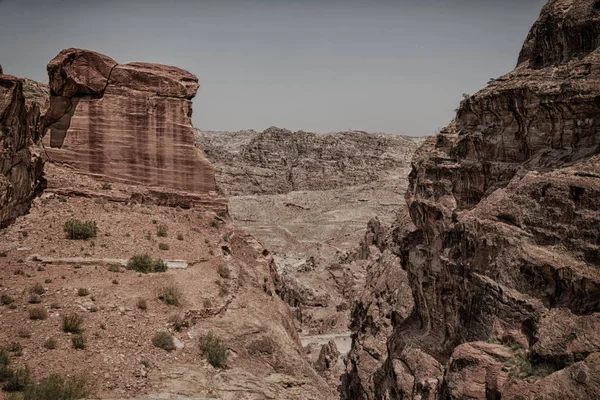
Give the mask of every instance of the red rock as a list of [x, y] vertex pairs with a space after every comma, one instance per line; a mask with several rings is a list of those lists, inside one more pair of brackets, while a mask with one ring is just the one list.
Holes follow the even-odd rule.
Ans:
[[43, 141], [47, 154], [53, 163], [74, 168], [104, 180], [155, 187], [160, 187], [206, 194], [215, 190], [214, 169], [194, 143], [194, 129], [191, 122], [192, 105], [191, 100], [199, 87], [196, 76], [178, 68], [156, 64], [134, 63], [119, 65], [108, 57], [86, 50], [68, 49], [62, 51], [48, 66], [52, 94], [50, 108], [45, 119], [46, 132]]

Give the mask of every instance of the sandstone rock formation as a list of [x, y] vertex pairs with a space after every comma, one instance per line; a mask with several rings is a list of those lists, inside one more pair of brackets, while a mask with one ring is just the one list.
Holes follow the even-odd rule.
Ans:
[[97, 178], [109, 181], [180, 190], [193, 193], [207, 194], [215, 190], [214, 169], [194, 145], [194, 129], [191, 124], [192, 100], [198, 88], [197, 78], [188, 72], [175, 67], [137, 62], [120, 65], [107, 56], [87, 50], [65, 49], [48, 64], [51, 94], [50, 107], [44, 119], [45, 132], [43, 142], [46, 153], [52, 163], [83, 171]]
[[42, 160], [31, 152], [30, 147], [36, 137], [37, 123], [40, 113], [39, 106], [33, 102], [25, 102], [24, 89], [25, 82], [21, 79], [6, 75], [2, 75], [0, 71], [0, 228], [4, 227], [13, 221], [17, 217], [27, 212], [31, 201], [36, 191], [42, 184], [41, 178], [43, 166]]
[[197, 132], [197, 142], [217, 168], [216, 178], [218, 187], [228, 195], [279, 194], [303, 190], [326, 190], [358, 185], [381, 179], [383, 175], [392, 169], [406, 165], [414, 150], [415, 144], [412, 138], [382, 134], [371, 134], [360, 131], [352, 131], [327, 134], [318, 134], [301, 131], [293, 132], [275, 127], [271, 127], [260, 133], [254, 131], [226, 132]]
[[291, 307], [305, 335], [347, 334], [349, 310], [364, 281], [366, 261], [355, 259], [352, 254], [368, 220], [377, 215], [386, 223], [391, 223], [403, 201], [412, 155], [419, 141], [413, 138], [383, 134], [372, 134], [356, 131], [322, 134], [296, 132], [272, 127], [261, 133], [251, 131], [229, 132], [198, 132], [198, 143], [215, 166], [217, 183], [220, 189], [230, 195], [229, 210], [236, 223], [256, 237], [273, 253], [282, 284], [280, 295]]
[[[424, 144], [415, 155], [406, 199], [416, 228], [406, 233], [398, 232], [373, 245], [369, 254], [381, 265], [370, 270], [367, 282], [373, 282], [353, 312], [354, 340], [342, 391], [345, 399], [405, 398], [410, 399], [579, 399], [600, 397], [600, 335], [595, 323], [600, 316], [600, 95], [600, 40], [600, 7], [592, 0], [550, 0], [527, 37], [516, 69], [462, 102], [454, 122]], [[409, 297], [397, 298], [402, 291]]]

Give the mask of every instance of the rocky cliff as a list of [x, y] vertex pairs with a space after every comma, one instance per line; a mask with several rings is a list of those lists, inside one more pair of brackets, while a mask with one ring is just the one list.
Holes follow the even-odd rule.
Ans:
[[367, 255], [377, 266], [370, 269], [366, 291], [353, 312], [353, 345], [342, 390], [344, 398], [361, 399], [405, 398], [414, 399], [576, 399], [600, 397], [600, 337], [597, 326], [600, 315], [600, 67], [600, 7], [592, 0], [552, 0], [545, 6], [525, 41], [516, 69], [462, 102], [454, 121], [437, 136], [428, 140], [415, 155], [406, 199], [416, 228], [408, 232], [393, 231], [380, 241], [366, 240]]
[[293, 132], [275, 127], [271, 127], [264, 131], [216, 132], [197, 132], [197, 142], [217, 168], [216, 178], [219, 188], [229, 195], [272, 194], [281, 194], [302, 190], [325, 190], [353, 186], [379, 180], [392, 169], [401, 167], [407, 164], [416, 146], [413, 138], [383, 134], [371, 134], [360, 131], [352, 131], [327, 134], [319, 134], [301, 131]]
[[120, 65], [109, 57], [87, 50], [65, 49], [48, 64], [51, 94], [50, 107], [44, 119], [45, 133], [43, 142], [47, 156], [54, 164], [71, 167], [103, 180], [180, 190], [188, 192], [205, 194], [215, 190], [214, 169], [194, 145], [194, 129], [191, 123], [192, 101], [199, 87], [197, 78], [188, 72], [175, 67], [138, 62]]
[[0, 228], [4, 227], [15, 220], [15, 218], [26, 213], [33, 197], [43, 182], [42, 178], [43, 162], [39, 157], [31, 152], [30, 147], [37, 138], [36, 133], [40, 115], [40, 106], [36, 102], [26, 101], [24, 91], [27, 87], [27, 81], [7, 75], [2, 75], [0, 71]]

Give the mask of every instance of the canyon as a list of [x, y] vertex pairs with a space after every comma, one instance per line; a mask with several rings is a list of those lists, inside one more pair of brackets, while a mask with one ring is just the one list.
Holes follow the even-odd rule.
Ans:
[[[0, 74], [0, 295], [0, 348], [8, 351], [12, 365], [28, 369], [36, 380], [55, 371], [72, 377], [84, 371], [92, 376], [97, 397], [117, 399], [342, 399], [346, 400], [429, 399], [543, 400], [600, 398], [600, 8], [594, 0], [548, 0], [524, 41], [515, 69], [461, 100], [454, 119], [435, 136], [419, 138], [353, 131], [322, 134], [271, 127], [263, 131], [216, 132], [195, 129], [191, 124], [192, 100], [199, 86], [197, 77], [176, 67], [137, 62], [122, 64], [98, 52], [68, 48], [48, 63], [49, 85]], [[84, 317], [86, 345], [78, 351], [70, 345], [75, 336], [61, 331], [61, 319], [71, 312]], [[166, 272], [144, 274], [126, 268], [131, 259], [140, 253], [164, 260]], [[73, 219], [93, 222], [98, 234], [90, 240], [73, 240], [65, 236], [65, 223]], [[225, 346], [226, 365], [213, 364], [201, 346], [209, 333]], [[153, 336], [161, 331], [174, 340], [168, 351], [153, 344]], [[178, 295], [177, 304], [166, 302], [166, 287]], [[31, 318], [42, 307], [45, 318]]]

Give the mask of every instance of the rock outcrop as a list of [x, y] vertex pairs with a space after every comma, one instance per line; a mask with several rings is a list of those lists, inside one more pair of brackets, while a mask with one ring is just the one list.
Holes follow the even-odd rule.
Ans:
[[[397, 281], [396, 285], [371, 286], [353, 311], [354, 341], [342, 390], [344, 398], [361, 399], [403, 398], [408, 399], [579, 399], [600, 397], [600, 335], [595, 323], [600, 316], [600, 52], [600, 7], [592, 0], [552, 0], [546, 5], [527, 38], [516, 69], [462, 102], [454, 121], [437, 136], [429, 139], [415, 154], [406, 198], [415, 230], [393, 234], [371, 247], [371, 254], [381, 266], [370, 270], [366, 282]], [[409, 288], [410, 297], [399, 301], [396, 288]], [[413, 363], [415, 351], [422, 362]], [[397, 259], [397, 267], [390, 263], [390, 257]]]
[[275, 127], [271, 127], [260, 133], [251, 130], [236, 132], [197, 132], [197, 142], [217, 168], [216, 178], [218, 187], [227, 195], [280, 194], [302, 190], [326, 190], [358, 185], [381, 179], [386, 172], [406, 165], [417, 146], [413, 138], [395, 135], [366, 133], [361, 131], [351, 131], [326, 134], [319, 134], [301, 131], [293, 132]]
[[42, 174], [43, 162], [38, 156], [32, 153], [30, 147], [37, 138], [37, 124], [40, 114], [40, 106], [32, 101], [25, 101], [24, 85], [28, 84], [24, 80], [7, 75], [2, 75], [0, 71], [0, 228], [5, 227], [17, 217], [26, 213], [36, 192], [43, 184]]
[[180, 190], [193, 193], [207, 194], [215, 190], [214, 169], [210, 163], [194, 145], [194, 129], [191, 123], [192, 100], [199, 86], [197, 78], [188, 72], [175, 67], [137, 62], [120, 65], [109, 57], [87, 50], [65, 49], [48, 64], [51, 94], [50, 105], [43, 122], [46, 129], [43, 141], [45, 152], [52, 163], [85, 172], [96, 178], [108, 181]]

